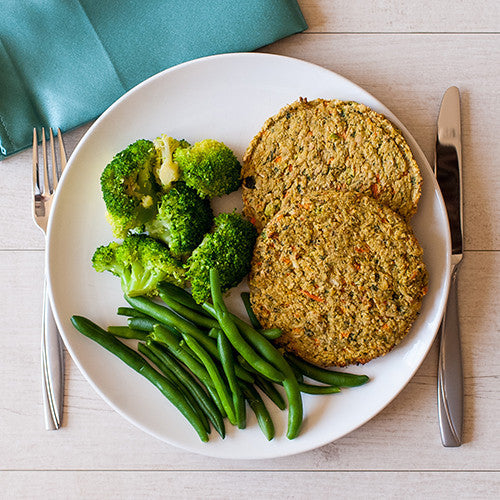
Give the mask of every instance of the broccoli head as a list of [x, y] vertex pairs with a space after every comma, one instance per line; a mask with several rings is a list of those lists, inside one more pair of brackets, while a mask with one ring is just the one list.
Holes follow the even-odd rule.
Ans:
[[250, 270], [251, 260], [257, 236], [257, 232], [253, 224], [237, 213], [222, 213], [214, 218], [215, 227], [213, 232], [207, 234], [199, 245], [188, 259], [186, 264], [187, 270], [186, 278], [191, 282], [192, 294], [197, 303], [202, 303], [210, 299], [210, 269], [214, 268], [218, 270], [222, 291], [224, 292], [240, 283]]
[[129, 231], [142, 226], [146, 220], [153, 218], [156, 212], [156, 193], [158, 189], [153, 172], [153, 168], [156, 164], [156, 152], [153, 142], [142, 139], [135, 142], [119, 153], [115, 155], [111, 162], [105, 167], [100, 179], [102, 192], [107, 211], [107, 217], [112, 227], [114, 235], [119, 238], [125, 237]]
[[186, 148], [191, 145], [185, 140], [178, 140], [163, 134], [156, 138], [153, 142], [158, 154], [156, 164], [154, 168], [154, 172], [157, 183], [161, 186], [163, 190], [167, 190], [171, 184], [179, 179], [180, 175], [178, 164], [173, 158], [173, 154], [177, 148]]
[[233, 152], [223, 143], [209, 138], [196, 143], [192, 146], [187, 148], [179, 147], [174, 151], [174, 159], [177, 163], [181, 173], [180, 178], [185, 181], [187, 185], [195, 189], [201, 197], [215, 197], [230, 193], [238, 189], [241, 183], [241, 166]]
[[174, 258], [167, 247], [162, 243], [144, 234], [129, 234], [122, 243], [112, 242], [108, 245], [97, 248], [92, 258], [92, 264], [95, 270], [99, 272], [109, 271], [120, 278], [123, 292], [128, 296], [147, 295], [156, 295], [157, 286], [164, 281], [170, 282], [182, 287], [184, 283], [185, 271], [181, 262]]
[[161, 198], [157, 216], [153, 221], [146, 223], [145, 228], [149, 235], [166, 243], [175, 257], [185, 259], [201, 242], [205, 234], [210, 231], [213, 221], [213, 214], [209, 200], [200, 198], [194, 189], [190, 188], [182, 180], [172, 184], [171, 188]]

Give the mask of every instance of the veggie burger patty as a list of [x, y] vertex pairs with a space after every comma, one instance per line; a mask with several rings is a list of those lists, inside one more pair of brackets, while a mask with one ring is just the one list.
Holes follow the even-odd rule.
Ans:
[[277, 342], [304, 359], [320, 366], [343, 366], [353, 363], [364, 363], [388, 352], [404, 338], [416, 318], [426, 291], [428, 279], [421, 248], [406, 221], [391, 209], [368, 196], [359, 193], [330, 190], [296, 197], [288, 197], [282, 208], [268, 223], [257, 239], [249, 281], [252, 306], [264, 328], [279, 327], [284, 332]]
[[368, 194], [391, 208], [407, 219], [415, 212], [421, 191], [421, 176], [410, 149], [400, 131], [385, 117], [362, 104], [337, 100], [318, 99], [311, 101], [301, 99], [281, 109], [275, 116], [268, 119], [250, 144], [243, 158], [243, 196], [245, 215], [251, 219], [260, 231], [271, 217], [277, 213], [284, 197], [289, 192], [304, 193], [329, 189], [350, 190]]

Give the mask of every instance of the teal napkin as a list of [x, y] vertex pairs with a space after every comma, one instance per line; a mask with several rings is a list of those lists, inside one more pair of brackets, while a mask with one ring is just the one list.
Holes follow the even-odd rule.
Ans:
[[33, 127], [59, 127], [65, 131], [96, 118], [121, 95], [145, 79], [162, 70], [188, 60], [219, 53], [250, 51], [308, 28], [296, 0], [25, 0], [3, 0], [0, 9], [0, 159], [30, 145]]

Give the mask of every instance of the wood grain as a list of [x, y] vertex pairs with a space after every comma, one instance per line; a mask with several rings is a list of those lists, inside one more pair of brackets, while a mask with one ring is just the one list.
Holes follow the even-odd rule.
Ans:
[[236, 494], [239, 499], [259, 499], [268, 500], [312, 498], [319, 500], [331, 499], [340, 491], [352, 491], [364, 499], [387, 499], [418, 498], [435, 498], [485, 499], [493, 498], [500, 485], [498, 475], [486, 472], [472, 473], [450, 472], [446, 473], [410, 472], [329, 472], [325, 471], [307, 472], [298, 471], [290, 472], [265, 471], [257, 473], [226, 471], [216, 474], [204, 471], [161, 472], [101, 471], [92, 473], [83, 471], [57, 472], [44, 471], [35, 473], [17, 472], [0, 473], [0, 479], [6, 486], [3, 491], [9, 498], [23, 499], [28, 498], [50, 498], [54, 500], [73, 498], [105, 498], [109, 500], [164, 498], [187, 499], [234, 499]]
[[328, 33], [413, 33], [417, 32], [426, 33], [455, 33], [498, 32], [500, 13], [500, 3], [489, 0], [449, 2], [445, 1], [423, 0], [417, 2], [410, 0], [373, 0], [368, 2], [364, 0], [300, 0], [299, 3], [309, 27], [309, 32]]

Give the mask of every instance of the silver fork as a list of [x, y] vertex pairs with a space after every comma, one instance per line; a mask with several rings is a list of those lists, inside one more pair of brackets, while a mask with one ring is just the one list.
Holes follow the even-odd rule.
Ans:
[[[41, 340], [42, 388], [46, 430], [58, 430], [62, 423], [64, 387], [64, 359], [62, 343], [52, 312], [47, 293], [47, 286], [46, 279], [44, 279], [42, 329]], [[37, 131], [33, 130], [33, 217], [35, 222], [45, 234], [54, 193], [63, 170], [66, 165], [66, 155], [61, 132], [58, 128], [57, 133], [59, 147], [59, 152], [56, 156], [56, 151], [53, 131], [49, 128], [50, 156], [50, 162], [44, 128], [42, 128], [41, 135], [42, 163], [39, 163]]]

